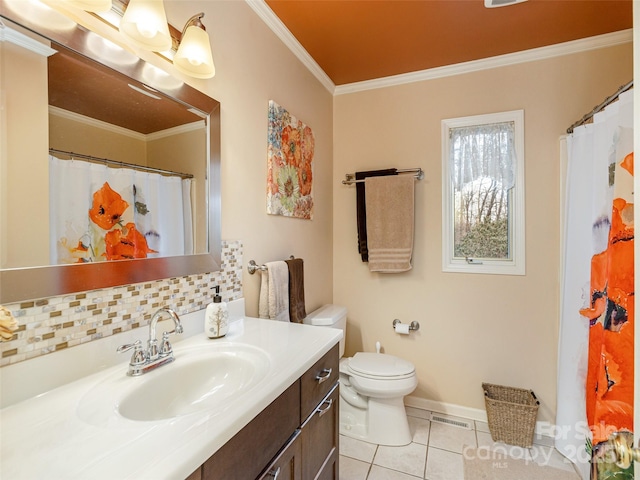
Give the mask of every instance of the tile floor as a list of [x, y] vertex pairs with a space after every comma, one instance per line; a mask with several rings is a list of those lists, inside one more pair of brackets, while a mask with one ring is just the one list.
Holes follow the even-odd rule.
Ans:
[[419, 409], [406, 407], [413, 440], [410, 445], [399, 447], [379, 446], [343, 436], [340, 437], [340, 447], [339, 474], [340, 480], [413, 480], [417, 479], [438, 480], [464, 480], [463, 471], [463, 450], [465, 446], [480, 447], [489, 447], [503, 451], [515, 458], [532, 460], [538, 464], [547, 465], [573, 472], [573, 466], [552, 448], [552, 439], [545, 437], [535, 438], [533, 448], [527, 449], [492, 442], [487, 423], [445, 415], [438, 416], [470, 422], [472, 428], [468, 429], [430, 421], [431, 412]]

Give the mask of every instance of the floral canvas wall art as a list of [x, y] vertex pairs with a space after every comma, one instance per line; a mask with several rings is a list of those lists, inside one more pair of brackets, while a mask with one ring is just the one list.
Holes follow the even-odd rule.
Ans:
[[270, 101], [268, 115], [268, 166], [267, 189], [267, 213], [272, 214], [307, 219], [313, 219], [313, 194], [312, 189], [314, 152], [315, 146], [314, 136], [311, 128], [303, 123], [274, 101]]

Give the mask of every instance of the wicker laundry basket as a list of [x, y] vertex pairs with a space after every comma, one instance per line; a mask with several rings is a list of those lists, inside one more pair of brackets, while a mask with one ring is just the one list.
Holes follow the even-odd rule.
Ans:
[[532, 446], [539, 402], [532, 390], [482, 383], [485, 397], [485, 403], [489, 427], [493, 441], [529, 448]]

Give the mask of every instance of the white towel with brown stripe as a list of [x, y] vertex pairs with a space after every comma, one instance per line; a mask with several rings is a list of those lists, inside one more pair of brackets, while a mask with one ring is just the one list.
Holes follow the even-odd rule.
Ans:
[[414, 175], [398, 175], [396, 176], [369, 177], [365, 178], [365, 193], [369, 264], [370, 271], [375, 272], [393, 273], [407, 271], [412, 268], [411, 263], [414, 232]]

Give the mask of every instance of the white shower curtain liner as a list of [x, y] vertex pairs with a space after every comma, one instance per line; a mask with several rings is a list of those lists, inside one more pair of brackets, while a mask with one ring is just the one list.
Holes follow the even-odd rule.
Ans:
[[609, 183], [609, 165], [616, 161], [616, 152], [633, 150], [633, 91], [621, 95], [617, 101], [595, 116], [593, 124], [578, 127], [567, 138], [567, 172], [565, 189], [562, 261], [562, 277], [558, 363], [557, 408], [555, 439], [555, 447], [577, 465], [583, 479], [589, 479], [589, 456], [585, 449], [586, 439], [590, 437], [586, 414], [586, 381], [588, 362], [589, 334], [589, 320], [580, 315], [580, 309], [590, 306], [591, 256], [606, 249], [611, 215], [613, 188]]
[[[106, 183], [129, 204], [122, 216], [120, 223], [135, 222], [137, 230], [145, 236], [149, 248], [157, 252], [149, 255], [154, 257], [193, 254], [191, 200], [191, 180], [138, 171], [127, 168], [110, 168], [102, 165], [79, 160], [62, 160], [50, 155], [49, 159], [50, 189], [50, 253], [53, 264], [68, 263], [75, 260], [69, 256], [69, 248], [77, 245], [79, 241], [88, 242], [95, 235], [96, 225], [91, 222], [88, 213], [92, 206], [94, 193]], [[101, 261], [105, 258], [96, 258], [92, 261]], [[104, 234], [106, 230], [100, 230], [100, 234]]]

